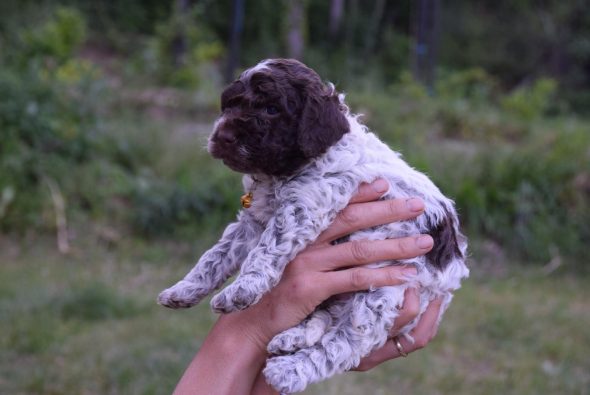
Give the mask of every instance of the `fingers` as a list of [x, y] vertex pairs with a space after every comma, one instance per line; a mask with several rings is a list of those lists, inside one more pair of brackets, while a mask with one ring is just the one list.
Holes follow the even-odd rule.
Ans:
[[[412, 343], [403, 337], [397, 337], [405, 353], [410, 353], [425, 347], [432, 339], [436, 334], [438, 329], [437, 322], [442, 302], [442, 298], [437, 298], [430, 303], [417, 325], [409, 334], [416, 340]], [[400, 353], [395, 344], [395, 340], [391, 339], [386, 342], [384, 346], [374, 351], [362, 360], [358, 367], [354, 370], [361, 371], [366, 371], [386, 361], [400, 357]]]
[[[394, 344], [392, 339], [388, 339], [384, 346], [378, 349], [373, 351], [367, 356], [363, 358], [358, 366], [353, 370], [362, 372], [369, 370], [382, 363], [400, 356], [399, 352]], [[405, 343], [401, 346], [404, 347]]]
[[333, 295], [349, 292], [365, 290], [378, 287], [398, 285], [407, 281], [407, 278], [416, 274], [416, 269], [412, 267], [395, 266], [380, 268], [353, 268], [345, 270], [330, 272], [318, 278], [318, 281], [323, 281], [324, 285], [321, 292], [323, 293], [322, 298], [326, 298]]
[[409, 288], [405, 290], [404, 298], [404, 302], [402, 307], [399, 313], [398, 317], [396, 317], [394, 325], [390, 332], [392, 336], [396, 335], [400, 329], [404, 327], [417, 317], [420, 311], [420, 298], [415, 288]]
[[[374, 367], [379, 365], [384, 362], [400, 357], [401, 355], [395, 344], [395, 339], [388, 339], [384, 346], [372, 352], [366, 357], [362, 359], [360, 365], [354, 370], [361, 371], [366, 371], [371, 369]], [[413, 351], [410, 342], [403, 337], [398, 338], [404, 352], [409, 353]]]
[[357, 194], [354, 195], [349, 202], [350, 203], [370, 202], [379, 199], [389, 188], [389, 184], [386, 180], [382, 179], [378, 179], [373, 182], [369, 184], [365, 183], [361, 184], [359, 187]]
[[396, 199], [354, 204], [348, 206], [338, 214], [334, 222], [318, 238], [315, 244], [330, 242], [358, 230], [364, 229], [383, 224], [410, 219], [420, 215], [424, 209], [424, 204], [419, 198], [409, 198], [407, 199]]
[[422, 315], [417, 325], [409, 334], [416, 340], [407, 348], [403, 348], [407, 352], [411, 352], [423, 348], [436, 334], [438, 330], [438, 326], [437, 324], [443, 300], [442, 298], [436, 298], [430, 303], [425, 311]]
[[396, 239], [378, 240], [356, 240], [332, 246], [308, 250], [302, 253], [289, 265], [306, 271], [311, 269], [315, 270], [326, 271], [388, 260], [394, 260], [407, 259], [426, 254], [433, 247], [433, 240], [431, 236], [427, 235], [414, 236]]

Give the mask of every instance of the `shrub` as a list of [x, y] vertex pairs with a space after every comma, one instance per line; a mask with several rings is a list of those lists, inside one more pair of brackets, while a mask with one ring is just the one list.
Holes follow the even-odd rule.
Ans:
[[545, 135], [542, 142], [522, 147], [482, 152], [467, 163], [471, 171], [457, 168], [465, 177], [463, 182], [457, 184], [443, 183], [443, 188], [454, 196], [466, 222], [473, 232], [480, 233], [497, 241], [502, 245], [526, 258], [536, 261], [546, 262], [557, 254], [574, 258], [583, 256], [585, 240], [590, 240], [590, 233], [586, 224], [590, 221], [589, 191], [575, 182], [587, 173], [590, 163], [586, 147], [590, 146], [590, 137], [582, 128], [558, 133]]
[[143, 56], [149, 59], [154, 63], [150, 66], [159, 80], [163, 83], [182, 88], [198, 88], [203, 82], [205, 70], [201, 70], [202, 66], [219, 60], [224, 55], [224, 47], [221, 42], [203, 21], [201, 6], [196, 5], [186, 13], [181, 10], [174, 11], [168, 20], [157, 25], [155, 34], [148, 43]]
[[24, 55], [28, 58], [42, 56], [46, 56], [61, 62], [66, 61], [86, 38], [86, 24], [84, 18], [76, 9], [63, 7], [60, 7], [55, 10], [54, 16], [37, 28], [33, 27], [22, 31], [22, 37], [25, 47]]
[[0, 230], [46, 227], [53, 222], [49, 183], [55, 184], [66, 198], [70, 198], [71, 189], [64, 189], [69, 183], [72, 170], [93, 160], [102, 138], [98, 125], [98, 118], [101, 96], [104, 86], [101, 75], [93, 65], [85, 61], [72, 58], [74, 51], [85, 38], [85, 22], [77, 11], [67, 8], [58, 8], [48, 19], [37, 27], [24, 26], [19, 34], [14, 35], [23, 39], [24, 46], [19, 47], [17, 42], [7, 44], [17, 52], [12, 61], [7, 61], [0, 70], [0, 128], [2, 135], [0, 146]]
[[543, 78], [535, 81], [531, 86], [517, 89], [502, 99], [501, 104], [504, 110], [526, 121], [531, 121], [540, 117], [550, 108], [553, 97], [557, 89], [557, 84], [555, 80]]
[[61, 179], [69, 173], [69, 169], [92, 159], [94, 148], [101, 136], [97, 128], [96, 110], [92, 102], [96, 96], [96, 87], [90, 82], [94, 79], [83, 71], [85, 78], [78, 76], [82, 81], [72, 83], [60, 75], [62, 68], [51, 70], [32, 65], [23, 71], [5, 70], [0, 73], [0, 90], [3, 94], [0, 98], [0, 129], [2, 133], [2, 142], [0, 146], [0, 188], [6, 196], [14, 195], [13, 199], [3, 198], [3, 210], [2, 227], [6, 228], [26, 226], [42, 222], [41, 213], [43, 205], [47, 202], [48, 191], [43, 182], [44, 178], [57, 179], [61, 185]]
[[196, 184], [185, 188], [178, 183], [165, 182], [154, 180], [141, 182], [132, 195], [132, 203], [135, 208], [134, 214], [132, 219], [135, 229], [145, 236], [158, 236], [162, 237], [189, 236], [217, 229], [223, 226], [235, 216], [239, 207], [239, 197], [242, 193], [237, 175], [223, 171], [218, 175], [210, 174], [207, 178], [201, 177]]

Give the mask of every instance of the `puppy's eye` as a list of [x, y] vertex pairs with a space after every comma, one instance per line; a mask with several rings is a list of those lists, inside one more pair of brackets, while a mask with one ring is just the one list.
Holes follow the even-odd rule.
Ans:
[[278, 114], [279, 112], [279, 111], [278, 107], [271, 105], [270, 105], [266, 107], [266, 110], [267, 114], [272, 115]]

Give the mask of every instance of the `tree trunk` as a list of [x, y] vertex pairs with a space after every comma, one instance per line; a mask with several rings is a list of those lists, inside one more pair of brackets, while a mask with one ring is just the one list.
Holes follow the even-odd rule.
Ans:
[[174, 11], [182, 23], [180, 30], [176, 32], [176, 34], [171, 43], [171, 48], [174, 67], [178, 69], [184, 65], [186, 60], [187, 45], [185, 21], [185, 15], [190, 8], [190, 0], [176, 0]]
[[344, 45], [346, 57], [345, 74], [345, 80], [350, 80], [350, 77], [353, 72], [353, 68], [356, 64], [352, 60], [358, 55], [353, 53], [354, 48], [355, 34], [355, 30], [357, 23], [357, 18], [359, 11], [359, 4], [358, 0], [351, 0], [348, 2], [347, 17], [347, 24], [345, 34], [345, 41]]
[[412, 67], [414, 78], [424, 84], [431, 92], [433, 91], [437, 58], [437, 52], [439, 29], [440, 0], [418, 0], [413, 3], [413, 29], [414, 41], [412, 57]]
[[334, 41], [337, 37], [340, 31], [343, 14], [344, 8], [344, 0], [331, 0], [330, 13], [329, 30], [330, 38]]
[[303, 32], [304, 28], [304, 13], [305, 13], [303, 0], [293, 0], [289, 2], [289, 9], [288, 14], [289, 16], [288, 23], [287, 44], [289, 57], [297, 59], [302, 59], [304, 48], [304, 36]]
[[379, 26], [384, 14], [386, 0], [376, 0], [369, 26], [368, 25], [366, 29], [365, 42], [365, 46], [364, 51], [367, 56], [373, 52], [379, 31]]
[[225, 76], [226, 84], [234, 80], [234, 74], [239, 62], [239, 57], [241, 42], [241, 34], [243, 29], [244, 11], [244, 0], [234, 0], [233, 13], [230, 36], [230, 44], [228, 60]]

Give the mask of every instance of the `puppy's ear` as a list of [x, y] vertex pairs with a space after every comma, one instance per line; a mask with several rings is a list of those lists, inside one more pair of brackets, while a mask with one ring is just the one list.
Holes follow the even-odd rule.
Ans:
[[340, 139], [343, 135], [349, 131], [349, 124], [345, 116], [340, 109], [340, 103], [337, 95], [309, 95], [306, 100], [299, 126], [298, 143], [301, 150], [307, 158], [313, 158], [323, 154], [326, 150]]

